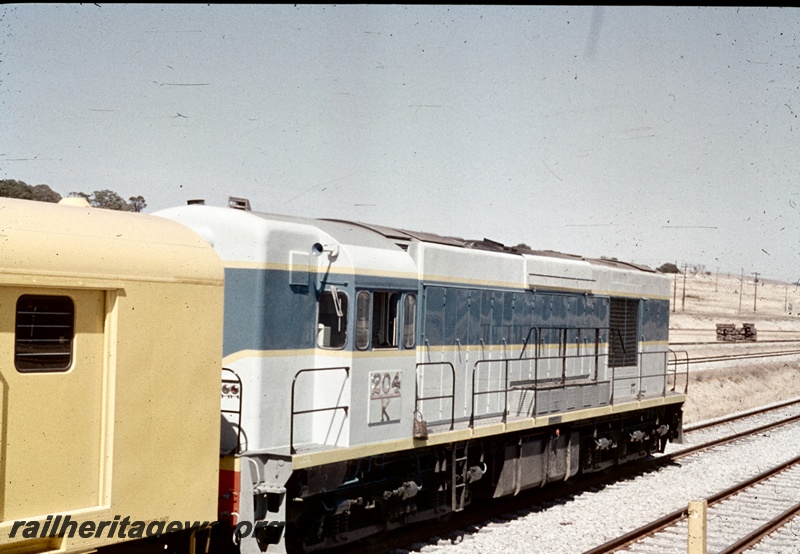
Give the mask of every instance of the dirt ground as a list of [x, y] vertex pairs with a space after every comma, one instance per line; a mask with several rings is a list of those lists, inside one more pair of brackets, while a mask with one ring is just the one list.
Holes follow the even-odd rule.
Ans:
[[[738, 329], [745, 323], [755, 324], [758, 334], [757, 343], [741, 343], [717, 346], [713, 354], [718, 354], [720, 348], [727, 348], [729, 352], [752, 351], [760, 346], [774, 350], [800, 348], [800, 342], [773, 342], [777, 341], [800, 340], [800, 287], [796, 284], [770, 280], [760, 277], [757, 286], [752, 275], [722, 275], [700, 273], [693, 275], [676, 275], [673, 279], [673, 299], [671, 303], [670, 338], [671, 348], [689, 350], [690, 356], [704, 356], [703, 346], [691, 346], [692, 342], [716, 341], [716, 323], [735, 324]], [[685, 406], [685, 423], [709, 419], [791, 398], [800, 397], [800, 355], [717, 365], [713, 368], [690, 371], [688, 397]], [[756, 289], [759, 297], [753, 296]]]

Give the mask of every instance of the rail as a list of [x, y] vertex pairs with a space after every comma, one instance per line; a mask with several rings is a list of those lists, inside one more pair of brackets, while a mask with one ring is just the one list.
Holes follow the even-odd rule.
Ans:
[[301, 374], [306, 373], [333, 371], [344, 371], [348, 379], [350, 370], [349, 366], [340, 366], [336, 367], [316, 368], [308, 368], [300, 370], [295, 374], [292, 384], [291, 406], [290, 429], [290, 438], [289, 445], [291, 454], [295, 454], [297, 451], [294, 445], [294, 428], [295, 416], [313, 413], [317, 413], [331, 411], [343, 410], [346, 416], [349, 412], [349, 406], [339, 406], [339, 405], [321, 408], [316, 408], [304, 410], [295, 410], [295, 401], [296, 397], [295, 392], [297, 381]]
[[[584, 552], [583, 554], [605, 554], [619, 551], [646, 537], [654, 535], [662, 530], [673, 526], [678, 522], [688, 516], [688, 511], [685, 507], [675, 511], [634, 530]], [[745, 490], [775, 477], [800, 462], [800, 457], [796, 457], [781, 464], [711, 496], [706, 499], [708, 506], [719, 505]], [[730, 552], [726, 548], [721, 552]], [[730, 517], [722, 514], [721, 517]], [[742, 550], [733, 550], [739, 552]]]

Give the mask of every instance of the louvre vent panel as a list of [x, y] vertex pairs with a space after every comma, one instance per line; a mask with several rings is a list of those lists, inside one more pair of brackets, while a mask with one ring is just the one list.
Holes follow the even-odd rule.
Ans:
[[610, 319], [611, 335], [609, 339], [611, 343], [611, 347], [609, 364], [615, 367], [628, 367], [637, 365], [638, 351], [637, 347], [639, 299], [610, 298]]

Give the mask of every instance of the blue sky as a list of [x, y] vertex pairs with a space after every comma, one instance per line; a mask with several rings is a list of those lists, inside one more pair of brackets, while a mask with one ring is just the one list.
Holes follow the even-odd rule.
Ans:
[[0, 8], [0, 178], [47, 184], [62, 194], [111, 188], [123, 196], [144, 195], [150, 212], [198, 198], [223, 206], [229, 196], [245, 196], [258, 211], [355, 220], [466, 238], [482, 238], [591, 256], [608, 256], [655, 266], [667, 261], [704, 265], [707, 270], [753, 273], [796, 282], [800, 275], [800, 10], [755, 8], [236, 5], [4, 4]]

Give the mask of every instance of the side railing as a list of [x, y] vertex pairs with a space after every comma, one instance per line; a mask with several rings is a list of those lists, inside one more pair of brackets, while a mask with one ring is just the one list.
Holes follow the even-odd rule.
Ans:
[[[542, 356], [495, 360], [480, 360], [474, 364], [472, 373], [471, 400], [472, 408], [469, 423], [470, 427], [474, 426], [476, 419], [499, 416], [503, 423], [507, 422], [510, 414], [509, 403], [509, 394], [516, 392], [532, 392], [531, 406], [522, 417], [530, 417], [536, 410], [536, 403], [537, 393], [543, 390], [549, 390], [569, 387], [579, 387], [594, 386], [602, 382], [609, 382], [597, 378], [597, 370], [600, 359], [608, 355], [592, 353], [569, 356], [565, 358], [571, 361], [591, 360], [594, 369], [591, 373], [571, 375], [566, 374], [567, 365], [562, 365], [562, 370], [560, 375], [556, 377], [538, 377], [540, 363], [554, 361], [564, 361], [565, 356]], [[476, 375], [480, 374], [480, 368], [493, 364], [502, 364], [502, 375], [501, 386], [495, 389], [479, 390], [476, 385]], [[498, 413], [476, 414], [477, 399], [489, 395], [502, 395], [502, 403], [503, 409]], [[532, 373], [533, 377], [529, 379], [510, 380], [509, 375], [515, 365], [523, 362], [533, 363]]]
[[[672, 355], [672, 360], [668, 362], [668, 367], [671, 366], [671, 370], [668, 370], [668, 375], [673, 377], [672, 385], [670, 390], [675, 393], [678, 385], [679, 376], [683, 376], [684, 385], [683, 394], [688, 394], [689, 370], [690, 361], [688, 351], [682, 350], [674, 350], [670, 349], [668, 352]], [[681, 367], [685, 368], [681, 372]]]
[[[416, 364], [415, 395], [415, 408], [414, 412], [415, 418], [423, 412], [420, 408], [421, 404], [427, 401], [444, 400], [450, 400], [450, 424], [449, 429], [453, 430], [455, 422], [455, 389], [456, 377], [455, 368], [453, 364], [449, 362], [424, 362]], [[422, 368], [436, 366], [449, 368], [451, 380], [450, 394], [444, 394], [429, 396], [420, 396], [419, 390], [420, 388], [420, 381], [424, 379]]]
[[330, 406], [300, 410], [295, 410], [296, 400], [296, 387], [298, 379], [301, 374], [322, 372], [345, 371], [345, 379], [348, 379], [350, 374], [350, 367], [346, 366], [340, 366], [336, 367], [316, 368], [308, 368], [300, 370], [296, 373], [292, 381], [291, 404], [290, 431], [290, 453], [294, 455], [297, 451], [295, 447], [294, 440], [295, 426], [295, 416], [317, 413], [342, 410], [346, 417], [349, 412], [349, 406], [345, 405], [338, 405]]
[[[669, 377], [671, 373], [669, 366], [669, 351], [655, 351], [651, 352], [639, 352], [637, 356], [638, 361], [636, 378], [637, 382], [638, 397], [645, 397], [645, 381], [649, 379], [654, 380], [658, 379], [660, 383], [660, 396], [666, 396], [669, 389]], [[656, 358], [655, 364], [660, 372], [658, 373], [652, 372], [646, 373], [649, 367], [648, 362]], [[612, 368], [612, 381], [616, 382], [620, 380], [630, 380], [631, 376], [616, 377], [616, 368]]]
[[[499, 413], [503, 423], [507, 421], [510, 412], [508, 401], [509, 393], [517, 391], [533, 393], [530, 410], [535, 411], [536, 394], [539, 390], [561, 388], [565, 387], [569, 381], [575, 387], [581, 381], [586, 381], [586, 386], [597, 384], [602, 358], [608, 358], [608, 337], [620, 332], [609, 327], [536, 326], [529, 327], [518, 358], [494, 360], [488, 359], [480, 360], [474, 364], [472, 372], [470, 426], [475, 426], [477, 398], [492, 395], [502, 395], [504, 408]], [[478, 390], [476, 378], [480, 374], [483, 367], [489, 367], [489, 373], [496, 364], [502, 364], [502, 377], [499, 388], [483, 390]], [[509, 374], [515, 364], [532, 363], [532, 378], [510, 381]], [[555, 366], [560, 366], [560, 375], [540, 378], [540, 369], [545, 364], [550, 371]], [[558, 349], [558, 354], [545, 356], [541, 354], [546, 347]], [[494, 414], [483, 414], [479, 417], [491, 417], [499, 414]], [[577, 373], [570, 365], [579, 366]], [[532, 355], [525, 355], [532, 350]]]
[[[665, 396], [670, 392], [675, 392], [679, 373], [668, 365], [669, 351], [638, 352], [625, 352], [625, 345], [617, 328], [532, 327], [529, 331], [519, 357], [513, 358], [478, 360], [473, 366], [471, 378], [471, 412], [468, 425], [473, 428], [477, 419], [498, 418], [505, 423], [512, 414], [509, 398], [511, 394], [517, 394], [519, 401], [515, 417], [530, 417], [538, 412], [539, 392], [563, 390], [558, 399], [565, 400], [567, 391], [579, 398], [592, 386], [596, 390], [588, 390], [596, 399], [587, 404], [582, 400], [572, 399], [573, 407], [564, 406], [559, 411], [567, 412], [580, 406], [614, 404], [616, 387], [626, 388], [630, 383], [631, 394], [622, 394], [626, 398], [641, 398], [646, 396], [646, 388], [650, 388], [650, 396]], [[558, 355], [542, 356], [544, 346], [560, 348]], [[485, 400], [485, 413], [478, 413], [479, 399], [493, 396], [498, 400]], [[494, 385], [482, 390], [478, 387], [479, 377]], [[547, 376], [542, 377], [540, 369], [543, 365], [550, 370]], [[498, 365], [501, 370], [495, 379], [488, 378], [494, 368], [496, 376]], [[553, 376], [553, 369], [559, 367], [561, 371]], [[620, 359], [626, 363], [616, 367]], [[520, 378], [511, 378], [515, 371]], [[545, 341], [545, 333], [549, 333], [549, 340]], [[532, 350], [534, 355], [524, 356]]]

